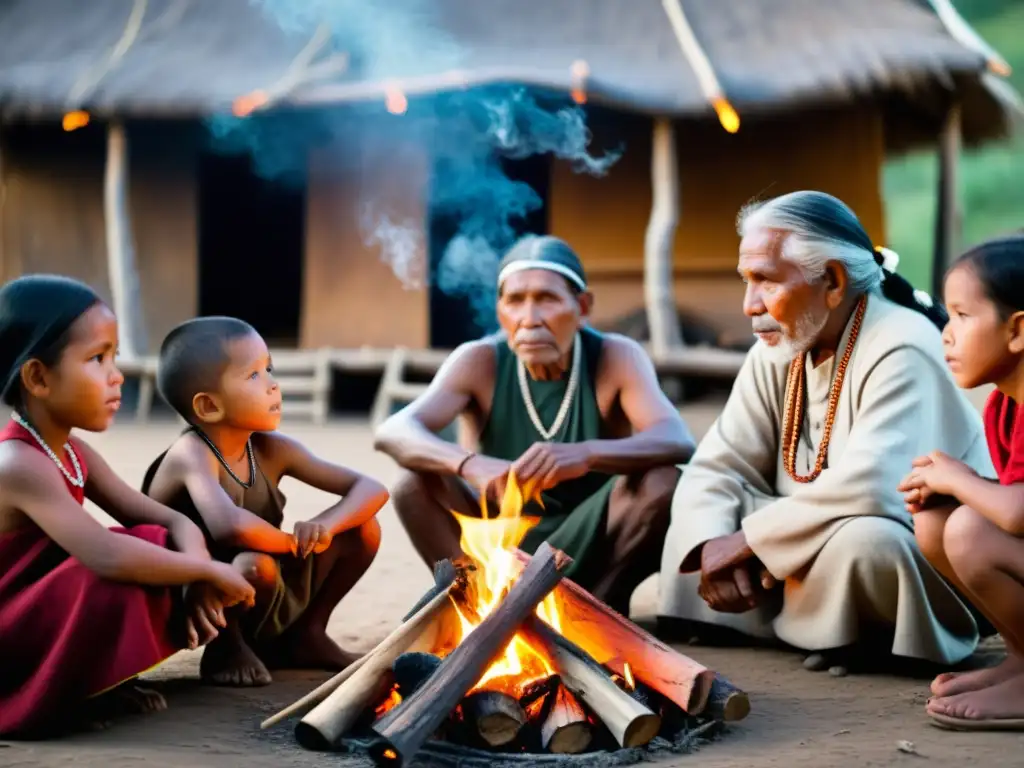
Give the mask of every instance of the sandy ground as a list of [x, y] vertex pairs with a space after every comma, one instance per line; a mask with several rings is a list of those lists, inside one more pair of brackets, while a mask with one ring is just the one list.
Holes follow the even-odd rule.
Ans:
[[[853, 676], [840, 680], [802, 670], [799, 657], [777, 651], [688, 647], [685, 652], [723, 673], [751, 694], [753, 709], [750, 717], [695, 754], [659, 761], [666, 765], [700, 764], [706, 768], [733, 766], [778, 766], [963, 765], [984, 764], [992, 768], [1021, 765], [1024, 734], [953, 734], [929, 727], [923, 713], [927, 681], [883, 676]], [[302, 672], [280, 677], [269, 687], [250, 690], [211, 689], [198, 685], [199, 652], [182, 652], [152, 675], [165, 681], [171, 709], [155, 716], [126, 719], [108, 731], [47, 743], [0, 743], [0, 766], [79, 766], [83, 768], [117, 768], [149, 765], [186, 768], [223, 764], [249, 767], [313, 766], [346, 761], [342, 757], [306, 752], [293, 743], [287, 725], [268, 735], [258, 731], [259, 720], [313, 688], [323, 677]], [[382, 512], [383, 546], [369, 573], [333, 615], [332, 632], [340, 644], [367, 651], [388, 633], [429, 584], [428, 572], [418, 559], [390, 507]], [[396, 472], [390, 461], [372, 450], [369, 431], [363, 423], [339, 423], [321, 429], [287, 422], [283, 429], [322, 454], [389, 482]], [[177, 435], [178, 426], [170, 423], [141, 428], [126, 423], [90, 440], [129, 482], [138, 485], [149, 462]], [[311, 516], [329, 501], [321, 493], [286, 481], [289, 520]], [[657, 585], [652, 578], [634, 596], [633, 618], [640, 620], [654, 616]], [[704, 432], [715, 411], [704, 405], [686, 412], [696, 434]], [[917, 755], [899, 751], [900, 742], [912, 742]]]

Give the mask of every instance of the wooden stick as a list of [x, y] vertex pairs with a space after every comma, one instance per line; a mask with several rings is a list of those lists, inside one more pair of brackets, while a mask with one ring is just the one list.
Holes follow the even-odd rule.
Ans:
[[563, 754], [576, 754], [584, 751], [590, 744], [592, 737], [592, 731], [585, 712], [575, 696], [563, 685], [559, 685], [555, 693], [555, 699], [551, 709], [541, 727], [541, 744], [549, 752]]
[[507, 694], [496, 691], [482, 690], [471, 694], [462, 701], [462, 707], [465, 729], [472, 738], [492, 747], [503, 746], [515, 740], [526, 721], [526, 714], [516, 699]]
[[511, 641], [521, 623], [551, 591], [561, 578], [561, 573], [572, 561], [571, 557], [545, 543], [541, 545], [497, 609], [475, 628], [444, 660], [433, 676], [414, 694], [382, 717], [373, 727], [378, 737], [370, 747], [370, 755], [377, 764], [399, 768], [415, 754]]
[[295, 728], [295, 735], [300, 744], [308, 749], [329, 750], [375, 700], [382, 698], [391, 684], [391, 671], [395, 660], [413, 644], [443, 610], [451, 606], [449, 592], [445, 591], [436, 595], [415, 617], [399, 626], [400, 632], [395, 632], [368, 654], [367, 661], [324, 700], [302, 718]]
[[[634, 676], [690, 714], [700, 714], [705, 708], [714, 678], [714, 672], [668, 646], [596, 598], [571, 580], [563, 579], [554, 591], [561, 620], [561, 632], [566, 639], [577, 645], [599, 663], [625, 678], [624, 663], [628, 662]], [[524, 563], [530, 556], [517, 551], [517, 559]]]
[[[306, 695], [268, 718], [261, 723], [260, 728], [267, 729], [279, 723], [292, 715], [323, 702], [333, 692], [360, 669], [366, 662], [369, 654], [363, 656]], [[402, 622], [408, 622], [427, 605], [442, 593], [446, 594], [456, 580], [457, 572], [450, 559], [436, 563], [434, 570], [434, 585], [422, 598], [415, 609]], [[390, 634], [380, 645], [384, 645], [404, 635], [408, 630], [403, 623]]]
[[750, 703], [748, 694], [732, 685], [727, 679], [716, 673], [706, 708], [702, 714], [724, 722], [734, 722], [742, 720], [750, 713]]
[[622, 747], [635, 747], [645, 745], [657, 735], [661, 725], [659, 716], [618, 687], [607, 672], [584, 651], [535, 617], [525, 620], [521, 631], [535, 644], [542, 646], [554, 661], [564, 685], [595, 713]]

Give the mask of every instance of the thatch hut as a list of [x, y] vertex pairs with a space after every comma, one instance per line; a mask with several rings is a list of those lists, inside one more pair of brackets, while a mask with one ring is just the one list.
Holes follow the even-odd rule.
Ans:
[[466, 54], [455, 71], [429, 71], [401, 81], [374, 81], [321, 33], [285, 34], [248, 0], [5, 0], [0, 15], [0, 277], [49, 269], [82, 277], [113, 298], [125, 322], [130, 353], [152, 352], [170, 325], [198, 313], [231, 313], [251, 320], [275, 343], [302, 347], [449, 346], [468, 332], [443, 321], [451, 313], [428, 288], [405, 289], [359, 232], [358, 201], [369, 189], [430, 240], [431, 158], [427, 147], [380, 148], [353, 140], [341, 151], [361, 161], [338, 166], [329, 147], [312, 150], [302, 186], [281, 187], [257, 178], [245, 160], [204, 150], [200, 119], [233, 109], [329, 109], [501, 82], [562, 91], [605, 111], [627, 150], [603, 179], [576, 174], [563, 162], [544, 160], [522, 171], [544, 199], [532, 227], [564, 237], [582, 253], [595, 288], [599, 323], [643, 306], [646, 292], [658, 346], [673, 342], [671, 323], [654, 311], [676, 301], [726, 333], [747, 327], [739, 312], [740, 283], [735, 279], [735, 214], [751, 198], [807, 186], [828, 190], [854, 206], [879, 244], [887, 240], [879, 180], [886, 155], [926, 145], [942, 153], [943, 185], [937, 192], [944, 254], [956, 232], [955, 162], [960, 143], [977, 144], [1005, 136], [1019, 103], [998, 77], [1004, 63], [959, 18], [947, 0], [587, 0], [434, 0], [432, 19]]

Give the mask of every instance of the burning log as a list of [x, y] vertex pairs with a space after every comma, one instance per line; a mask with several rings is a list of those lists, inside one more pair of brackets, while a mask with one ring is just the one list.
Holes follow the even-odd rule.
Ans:
[[[571, 580], [563, 579], [554, 591], [561, 617], [561, 631], [565, 638], [581, 648], [597, 662], [624, 677], [624, 664], [628, 662], [636, 678], [690, 714], [700, 714], [705, 708], [714, 678], [713, 672], [697, 662], [674, 650], [596, 598]], [[517, 550], [517, 559], [524, 564], [530, 556]]]
[[526, 721], [526, 714], [516, 699], [507, 694], [495, 691], [481, 690], [471, 694], [463, 700], [462, 708], [465, 731], [474, 738], [492, 747], [504, 746], [515, 740]]
[[428, 632], [441, 613], [451, 606], [449, 591], [455, 582], [455, 569], [450, 567], [446, 570], [437, 568], [435, 575], [443, 579], [451, 577], [448, 586], [439, 589], [440, 584], [434, 584], [435, 596], [368, 654], [360, 668], [340, 685], [296, 725], [295, 734], [300, 744], [309, 749], [330, 749], [367, 708], [384, 696], [391, 684], [392, 667], [397, 658]]
[[370, 747], [370, 756], [380, 765], [399, 766], [412, 757], [440, 725], [513, 638], [520, 624], [551, 591], [561, 578], [561, 573], [571, 562], [571, 557], [545, 543], [540, 546], [500, 605], [475, 628], [442, 662], [439, 668], [419, 690], [381, 718], [373, 727], [378, 737]]
[[[371, 654], [366, 654], [312, 691], [262, 722], [259, 728], [264, 729], [272, 727], [292, 715], [322, 702], [333, 692], [350, 678], [364, 665]], [[413, 628], [406, 625], [426, 606], [433, 603], [439, 595], [448, 593], [458, 577], [458, 571], [451, 561], [445, 560], [437, 563], [434, 569], [434, 586], [428, 591], [405, 617], [402, 624], [391, 633], [380, 645], [384, 646], [410, 635]]]
[[585, 712], [575, 696], [564, 685], [558, 685], [553, 704], [541, 727], [541, 745], [549, 752], [563, 754], [575, 754], [585, 751], [592, 741], [592, 731]]
[[398, 657], [395, 661], [393, 667], [394, 680], [402, 696], [406, 698], [410, 696], [434, 673], [441, 663], [441, 658], [433, 654], [420, 652], [407, 652]]
[[592, 710], [608, 729], [621, 747], [635, 747], [647, 744], [656, 736], [661, 724], [661, 717], [619, 688], [605, 670], [583, 650], [536, 618], [532, 618], [524, 622], [523, 631], [531, 642], [543, 647], [554, 661], [564, 684]]
[[716, 673], [706, 708], [702, 714], [724, 722], [735, 722], [744, 719], [750, 713], [750, 702], [747, 694], [734, 686], [721, 675]]

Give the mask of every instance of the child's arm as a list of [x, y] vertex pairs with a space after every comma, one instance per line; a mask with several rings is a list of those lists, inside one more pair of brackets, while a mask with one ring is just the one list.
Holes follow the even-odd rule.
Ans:
[[310, 521], [323, 525], [333, 536], [362, 525], [374, 517], [390, 498], [385, 486], [373, 479], [348, 468], [323, 460], [310, 452], [300, 443], [279, 433], [267, 433], [262, 436], [268, 452], [281, 474], [293, 477], [303, 483], [343, 498]]
[[75, 447], [83, 457], [89, 469], [85, 492], [89, 499], [123, 525], [153, 524], [165, 527], [178, 551], [199, 557], [210, 558], [202, 531], [184, 515], [157, 502], [129, 485], [120, 478], [97, 452], [80, 440], [75, 440]]
[[181, 440], [167, 455], [165, 461], [168, 470], [180, 478], [212, 537], [219, 542], [234, 548], [271, 554], [296, 554], [295, 538], [252, 513], [234, 504], [219, 482], [219, 464], [211, 451], [197, 440]]
[[251, 602], [254, 595], [252, 588], [239, 573], [229, 566], [211, 560], [173, 551], [131, 536], [114, 533], [103, 526], [69, 495], [51, 460], [40, 452], [27, 446], [9, 444], [0, 454], [0, 486], [5, 504], [24, 513], [56, 544], [102, 578], [138, 584], [168, 586], [207, 581], [224, 594], [226, 605], [242, 601]]
[[1016, 484], [1004, 486], [993, 480], [986, 479], [972, 472], [955, 472], [948, 482], [954, 495], [963, 505], [970, 507], [1010, 535], [1024, 537], [1024, 485]]

